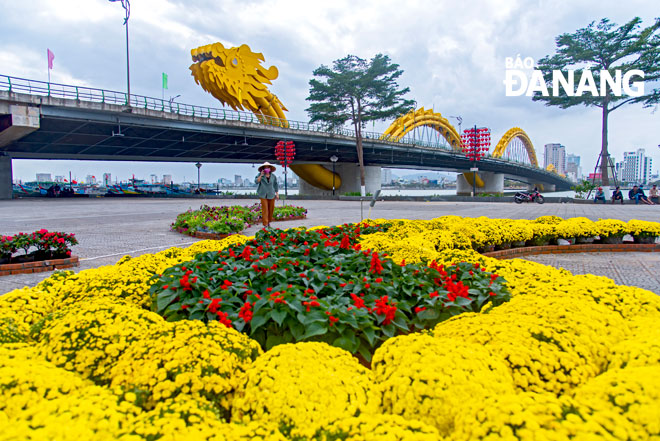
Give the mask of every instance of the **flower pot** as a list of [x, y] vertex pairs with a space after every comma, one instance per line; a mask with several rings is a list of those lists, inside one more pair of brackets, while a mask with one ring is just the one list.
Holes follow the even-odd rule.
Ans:
[[490, 252], [495, 251], [495, 245], [485, 245], [483, 248], [484, 251], [482, 252]]
[[512, 248], [511, 247], [511, 242], [504, 242], [497, 245], [496, 244], [496, 249], [499, 250], [503, 250]]
[[574, 237], [570, 238], [559, 238], [557, 242], [558, 242], [559, 245], [559, 240], [562, 240], [568, 242], [569, 245], [574, 245], [576, 242], [576, 238]]
[[523, 247], [526, 245], [526, 242], [523, 240], [519, 241], [513, 241], [512, 240], [511, 245], [516, 248]]
[[539, 238], [535, 238], [526, 242], [527, 244], [527, 246], [545, 246], [549, 245], [549, 240], [544, 238], [544, 239]]
[[576, 237], [576, 243], [581, 244], [591, 244], [594, 242], [595, 238], [596, 237], [592, 237], [580, 236], [581, 237]]
[[612, 236], [601, 237], [601, 239], [602, 243], [607, 244], [622, 244], [623, 240], [623, 236], [615, 235], [610, 235]]
[[635, 235], [634, 237], [633, 235], [634, 243], [643, 244], [654, 244], [656, 241], [656, 236], [641, 236]]

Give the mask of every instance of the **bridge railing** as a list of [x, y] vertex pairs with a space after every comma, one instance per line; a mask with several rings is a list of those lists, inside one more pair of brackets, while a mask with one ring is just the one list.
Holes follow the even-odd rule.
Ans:
[[[255, 115], [254, 113], [186, 104], [142, 95], [130, 94], [130, 106], [175, 114], [226, 121], [235, 121], [265, 124], [277, 127], [355, 137], [355, 131], [347, 128], [330, 128], [325, 125], [277, 118], [265, 115]], [[0, 75], [0, 90], [31, 95], [76, 100], [88, 102], [128, 106], [129, 102], [128, 93], [94, 88], [83, 86], [75, 86]], [[451, 147], [445, 143], [404, 137], [396, 140], [374, 131], [362, 131], [363, 143], [367, 144], [371, 141], [380, 140], [406, 145], [449, 151]], [[507, 160], [522, 165], [533, 166], [514, 160]], [[500, 158], [492, 158], [488, 153], [487, 158], [496, 159]]]
[[[182, 103], [135, 94], [130, 94], [130, 100], [127, 93], [83, 86], [75, 86], [0, 75], [0, 90], [31, 95], [76, 100], [88, 102], [128, 106], [182, 115], [226, 121], [235, 121], [265, 124], [277, 127], [355, 137], [355, 131], [344, 127], [336, 128], [330, 128], [325, 125], [299, 121], [282, 119], [264, 115], [257, 115], [253, 113], [220, 108], [213, 108]], [[420, 140], [399, 139], [397, 143], [437, 148], [446, 149], [449, 147], [442, 143], [427, 142]], [[362, 131], [364, 140], [378, 140], [383, 139], [383, 134], [371, 131]]]

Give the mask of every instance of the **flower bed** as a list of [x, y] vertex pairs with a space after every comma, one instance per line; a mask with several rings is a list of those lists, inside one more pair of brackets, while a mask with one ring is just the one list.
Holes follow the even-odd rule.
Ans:
[[78, 257], [72, 256], [70, 247], [78, 243], [75, 235], [59, 232], [51, 232], [44, 229], [29, 234], [19, 233], [13, 236], [0, 236], [0, 276], [15, 274], [22, 274], [51, 271], [55, 269], [71, 268], [78, 265]]
[[[357, 233], [353, 227], [288, 231], [271, 239], [263, 234], [256, 240], [238, 235], [219, 241], [203, 241], [186, 248], [122, 259], [115, 265], [74, 273], [57, 273], [34, 288], [18, 289], [0, 297], [0, 439], [261, 440], [345, 440], [650, 439], [660, 436], [657, 410], [660, 406], [660, 298], [640, 288], [618, 286], [605, 277], [572, 275], [566, 271], [518, 259], [498, 260], [478, 254], [474, 248], [523, 234], [539, 225], [551, 225], [540, 234], [554, 234], [562, 221], [510, 221], [445, 217], [428, 221], [371, 221]], [[330, 333], [330, 315], [338, 317], [356, 303], [340, 284], [361, 285], [365, 306], [372, 309], [387, 290], [404, 277], [392, 294], [400, 297], [393, 319], [415, 320], [420, 301], [428, 301], [434, 274], [455, 264], [467, 283], [480, 281], [474, 270], [493, 274], [512, 299], [499, 304], [487, 300], [479, 312], [470, 307], [448, 319], [426, 322], [431, 329], [420, 333], [401, 329], [375, 347], [371, 370], [362, 366], [350, 352], [322, 341], [303, 341], [271, 347], [250, 329], [258, 316], [269, 316], [264, 323], [277, 323], [279, 309], [300, 301], [302, 324], [318, 309], [318, 320]], [[163, 312], [171, 322], [148, 310], [174, 280], [180, 300], [162, 302]], [[384, 329], [388, 312], [357, 309], [365, 320], [358, 325]], [[297, 253], [302, 253], [306, 271], [292, 272]], [[342, 260], [351, 271], [335, 272], [335, 260]], [[478, 300], [478, 288], [471, 287], [466, 295]], [[249, 297], [250, 282], [262, 298]], [[314, 290], [318, 307], [302, 288]], [[450, 298], [443, 279], [443, 304]], [[216, 298], [216, 313], [207, 314]], [[261, 253], [254, 248], [270, 242]], [[647, 223], [645, 232], [660, 225]], [[252, 304], [265, 299], [258, 311]], [[283, 325], [279, 336], [291, 331]], [[292, 317], [287, 310], [283, 324]]]
[[[189, 210], [178, 215], [176, 221], [171, 225], [171, 229], [180, 233], [194, 236], [198, 233], [220, 235], [229, 235], [239, 233], [251, 225], [261, 222], [261, 204], [257, 203], [250, 206], [213, 206], [204, 205], [198, 210]], [[293, 206], [281, 206], [274, 209], [273, 221], [281, 221], [305, 218], [307, 213], [306, 208]]]

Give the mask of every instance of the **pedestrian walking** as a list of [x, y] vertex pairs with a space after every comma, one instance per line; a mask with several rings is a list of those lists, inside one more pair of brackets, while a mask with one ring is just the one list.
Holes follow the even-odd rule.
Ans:
[[258, 169], [259, 173], [254, 181], [257, 183], [257, 194], [261, 201], [262, 211], [262, 223], [264, 227], [269, 227], [271, 222], [273, 221], [273, 216], [275, 205], [275, 200], [279, 198], [278, 192], [279, 190], [277, 179], [274, 172], [277, 168], [268, 162], [264, 162]]

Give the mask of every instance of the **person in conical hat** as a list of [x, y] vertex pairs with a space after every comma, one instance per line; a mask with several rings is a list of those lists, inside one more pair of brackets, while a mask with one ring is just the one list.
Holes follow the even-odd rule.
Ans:
[[273, 219], [273, 215], [275, 204], [275, 200], [279, 198], [278, 192], [279, 190], [277, 179], [274, 173], [276, 167], [268, 162], [264, 162], [258, 169], [259, 173], [254, 181], [257, 183], [257, 194], [261, 201], [262, 211], [262, 223], [264, 227], [269, 227]]

